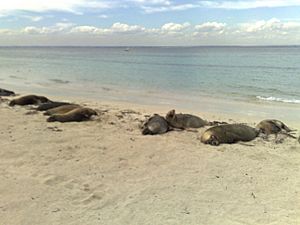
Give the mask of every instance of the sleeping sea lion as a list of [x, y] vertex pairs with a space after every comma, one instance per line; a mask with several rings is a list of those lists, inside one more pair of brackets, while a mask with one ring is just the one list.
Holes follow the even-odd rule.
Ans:
[[171, 127], [180, 129], [195, 128], [200, 128], [206, 126], [210, 126], [220, 124], [228, 124], [224, 122], [212, 121], [214, 122], [209, 122], [198, 117], [193, 115], [187, 114], [177, 114], [176, 115], [175, 110], [172, 110], [168, 112], [166, 116], [166, 119], [168, 123]]
[[282, 122], [274, 119], [275, 120], [264, 120], [259, 123], [256, 127], [259, 131], [259, 132], [264, 134], [268, 136], [268, 135], [273, 134], [274, 134], [277, 136], [278, 133], [286, 134], [286, 135], [296, 139], [297, 138], [290, 134], [289, 133], [293, 131]]
[[29, 105], [35, 105], [48, 102], [52, 102], [49, 99], [43, 96], [31, 95], [26, 95], [28, 96], [23, 96], [19, 98], [15, 99], [12, 100], [9, 104], [9, 106], [22, 105], [20, 106]]
[[69, 104], [67, 105], [62, 105], [48, 110], [43, 114], [46, 115], [63, 114], [67, 113], [77, 108], [78, 108], [82, 107], [76, 104]]
[[11, 91], [4, 89], [0, 88], [0, 96], [13, 96], [16, 94], [12, 91]]
[[43, 103], [39, 105], [36, 109], [36, 110], [40, 111], [44, 111], [54, 108], [64, 105], [70, 105], [70, 103], [64, 102], [46, 102], [48, 103]]
[[97, 112], [92, 109], [88, 108], [84, 108], [78, 107], [80, 108], [76, 108], [66, 113], [62, 114], [54, 114], [47, 119], [47, 122], [56, 122], [54, 121], [63, 122], [79, 122], [88, 120], [91, 116], [96, 115], [97, 115]]
[[149, 135], [161, 134], [166, 133], [169, 129], [169, 127], [167, 121], [161, 116], [157, 114], [155, 114], [147, 120], [144, 124], [142, 128], [142, 134], [144, 135], [151, 134]]
[[258, 136], [259, 132], [259, 131], [254, 128], [241, 124], [229, 124], [225, 125], [215, 126], [208, 129], [202, 134], [201, 138], [201, 142], [203, 143], [217, 146], [222, 143], [229, 143], [227, 144], [235, 143], [239, 141], [243, 141], [245, 142], [253, 140]]

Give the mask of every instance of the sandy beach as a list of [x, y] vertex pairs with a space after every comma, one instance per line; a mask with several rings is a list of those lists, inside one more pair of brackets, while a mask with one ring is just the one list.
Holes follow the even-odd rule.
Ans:
[[[157, 113], [164, 115], [171, 108], [137, 105], [128, 103], [106, 102], [78, 99], [71, 99], [75, 102], [98, 110], [100, 115], [91, 121], [76, 123], [48, 123], [42, 113], [32, 111], [27, 107], [9, 107], [5, 101], [0, 104], [1, 125], [0, 172], [1, 181], [0, 186], [0, 224], [15, 225], [77, 225], [81, 224], [124, 225], [180, 225], [184, 224], [219, 225], [296, 225], [300, 224], [300, 145], [295, 139], [287, 138], [280, 143], [275, 143], [274, 137], [270, 137], [269, 142], [259, 138], [251, 142], [231, 145], [226, 144], [215, 147], [202, 144], [198, 138], [207, 128], [198, 129], [197, 132], [183, 131], [175, 131], [155, 136], [142, 136], [139, 127], [145, 116]], [[210, 120], [220, 120], [232, 123], [246, 123], [253, 126], [261, 119], [231, 118], [222, 114], [218, 115], [195, 112], [198, 116]], [[300, 130], [299, 124], [287, 124], [293, 128]]]

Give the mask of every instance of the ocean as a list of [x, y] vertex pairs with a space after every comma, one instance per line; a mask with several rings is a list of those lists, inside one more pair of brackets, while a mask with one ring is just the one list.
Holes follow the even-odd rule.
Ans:
[[[267, 106], [266, 116], [273, 113], [274, 107], [291, 109], [291, 115], [300, 119], [300, 47], [295, 46], [287, 47], [279, 47], [127, 47], [0, 47], [0, 83], [2, 88], [12, 88], [20, 91], [51, 94], [56, 95], [70, 95], [92, 97], [97, 99], [129, 101], [147, 104], [165, 104], [171, 107], [179, 105], [209, 111], [223, 111], [255, 115], [260, 107]], [[244, 108], [240, 106], [247, 103], [252, 106]], [[278, 110], [278, 115], [282, 115], [283, 111]]]

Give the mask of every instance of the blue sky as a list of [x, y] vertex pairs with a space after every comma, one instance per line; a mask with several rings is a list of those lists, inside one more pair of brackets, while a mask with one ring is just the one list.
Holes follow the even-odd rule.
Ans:
[[11, 0], [0, 3], [0, 45], [267, 45], [300, 44], [300, 0], [225, 0], [209, 1], [158, 0], [54, 0], [50, 1], [34, 0]]

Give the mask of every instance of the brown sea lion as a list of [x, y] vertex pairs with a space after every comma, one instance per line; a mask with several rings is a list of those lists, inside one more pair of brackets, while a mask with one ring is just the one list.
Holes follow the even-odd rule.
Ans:
[[282, 122], [274, 119], [275, 120], [264, 120], [259, 123], [256, 127], [260, 132], [261, 133], [267, 135], [267, 136], [271, 134], [275, 134], [277, 136], [278, 133], [281, 133], [296, 139], [297, 138], [290, 134], [289, 133], [293, 131]]
[[97, 112], [92, 109], [88, 108], [84, 108], [78, 107], [80, 108], [76, 108], [66, 113], [62, 114], [55, 114], [51, 116], [46, 120], [49, 122], [56, 122], [54, 121], [63, 122], [79, 122], [89, 120], [91, 116], [96, 115], [97, 115]]
[[206, 126], [210, 126], [220, 124], [228, 124], [224, 122], [212, 121], [214, 122], [209, 122], [198, 117], [193, 115], [187, 114], [177, 114], [176, 115], [175, 110], [172, 110], [168, 112], [166, 116], [166, 119], [168, 123], [171, 127], [180, 129], [195, 128], [200, 128]]
[[215, 126], [208, 129], [202, 134], [201, 138], [201, 142], [203, 143], [217, 146], [222, 143], [229, 143], [227, 144], [235, 143], [239, 141], [241, 141], [245, 142], [253, 140], [258, 136], [259, 132], [259, 131], [254, 128], [241, 124], [229, 124], [225, 125]]
[[155, 114], [147, 120], [144, 124], [142, 128], [142, 134], [145, 135], [149, 135], [147, 134], [153, 135], [166, 133], [169, 129], [169, 127], [167, 121], [161, 116], [157, 114]]
[[31, 95], [26, 95], [28, 96], [23, 96], [19, 98], [15, 99], [14, 98], [11, 102], [10, 100], [9, 106], [22, 105], [20, 106], [29, 105], [35, 105], [48, 102], [52, 102], [49, 99], [43, 96]]
[[62, 105], [48, 110], [43, 114], [46, 115], [63, 114], [67, 113], [73, 110], [82, 107], [76, 104], [69, 104], [67, 105]]
[[0, 88], [0, 96], [13, 96], [16, 94], [12, 91], [11, 91], [4, 89]]
[[69, 105], [72, 103], [64, 102], [46, 102], [48, 103], [43, 103], [39, 105], [36, 109], [36, 110], [40, 111], [44, 111], [55, 108], [61, 106], [65, 105]]

